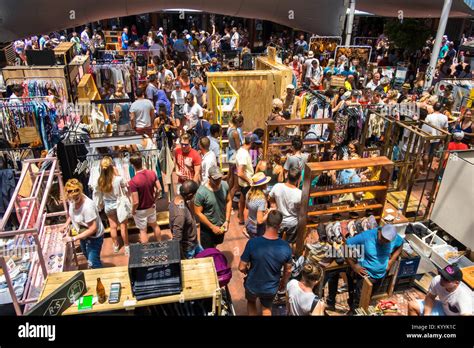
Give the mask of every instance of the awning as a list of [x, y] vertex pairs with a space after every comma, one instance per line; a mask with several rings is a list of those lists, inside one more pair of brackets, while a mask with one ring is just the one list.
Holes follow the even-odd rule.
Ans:
[[46, 33], [84, 25], [99, 20], [155, 12], [168, 9], [187, 8], [206, 12], [239, 17], [269, 20], [289, 27], [323, 35], [341, 35], [345, 14], [345, 0], [204, 0], [198, 1], [192, 0], [63, 0], [1, 0], [0, 5], [0, 42], [10, 41], [37, 34]]

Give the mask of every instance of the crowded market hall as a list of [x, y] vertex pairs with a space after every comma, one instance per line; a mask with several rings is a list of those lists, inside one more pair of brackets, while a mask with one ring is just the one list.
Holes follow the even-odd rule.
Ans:
[[0, 316], [112, 315], [117, 316], [471, 316], [474, 308], [474, 109], [474, 23], [472, 2], [455, 0], [378, 2], [368, 0], [334, 1], [179, 1], [186, 9], [176, 9], [172, 1], [97, 1], [78, 6], [76, 1], [39, 1], [35, 18], [36, 4], [25, 11], [23, 2], [0, 4]]

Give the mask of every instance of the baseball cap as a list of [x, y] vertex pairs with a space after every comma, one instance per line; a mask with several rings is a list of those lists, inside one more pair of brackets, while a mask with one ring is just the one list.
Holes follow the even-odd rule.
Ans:
[[209, 168], [208, 173], [209, 177], [210, 177], [214, 180], [222, 179], [223, 175], [221, 171], [218, 166], [213, 166]]
[[462, 271], [460, 269], [456, 264], [452, 264], [454, 265], [449, 265], [447, 266], [443, 269], [439, 271], [441, 277], [448, 281], [461, 281], [463, 277]]
[[464, 132], [459, 130], [453, 133], [453, 138], [456, 140], [462, 140], [464, 137]]
[[181, 87], [181, 83], [178, 81], [177, 80], [174, 84], [175, 87]]
[[288, 84], [286, 87], [286, 89], [295, 89], [295, 86], [292, 84]]
[[390, 242], [394, 240], [397, 235], [397, 232], [395, 227], [391, 224], [387, 224], [382, 227], [381, 231], [383, 238], [384, 238]]
[[163, 28], [161, 26], [158, 30], [159, 32], [163, 32]]

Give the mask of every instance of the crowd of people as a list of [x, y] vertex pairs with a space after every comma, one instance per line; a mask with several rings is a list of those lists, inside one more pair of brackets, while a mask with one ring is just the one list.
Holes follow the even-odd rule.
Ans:
[[[245, 277], [244, 284], [249, 316], [258, 314], [257, 299], [262, 306], [262, 315], [270, 315], [275, 296], [286, 293], [290, 315], [320, 315], [327, 309], [334, 309], [339, 276], [324, 275], [323, 265], [307, 262], [294, 278], [295, 263], [294, 254], [302, 195], [301, 188], [304, 168], [312, 155], [298, 136], [293, 137], [290, 152], [283, 163], [282, 154], [277, 151], [263, 158], [263, 129], [244, 132], [245, 115], [236, 114], [231, 117], [227, 130], [209, 121], [213, 118], [208, 108], [205, 73], [226, 70], [217, 58], [219, 50], [237, 50], [250, 54], [248, 31], [236, 28], [226, 28], [223, 35], [219, 35], [214, 25], [211, 33], [197, 30], [165, 33], [163, 29], [150, 29], [148, 35], [140, 37], [133, 26], [122, 30], [121, 50], [148, 50], [151, 55], [149, 63], [156, 71], [148, 77], [147, 85], [136, 88], [133, 95], [124, 94], [122, 85], [111, 86], [106, 94], [109, 99], [129, 99], [134, 102], [115, 104], [110, 114], [117, 127], [118, 134], [142, 134], [143, 141], [138, 148], [169, 147], [176, 167], [173, 176], [176, 195], [169, 202], [169, 223], [173, 238], [181, 242], [182, 258], [192, 258], [206, 248], [216, 248], [224, 242], [230, 227], [234, 199], [238, 195], [237, 219], [243, 234], [249, 239], [240, 258], [239, 270]], [[382, 52], [376, 71], [365, 71], [357, 58], [342, 57], [321, 62], [310, 49], [304, 34], [292, 43], [288, 32], [270, 38], [270, 43], [292, 53], [284, 61], [294, 72], [293, 83], [287, 86], [285, 94], [274, 100], [269, 120], [298, 118], [301, 110], [300, 90], [315, 90], [327, 100], [332, 114], [349, 103], [379, 107], [411, 101], [416, 102], [421, 111], [418, 117], [428, 123], [426, 130], [436, 136], [436, 131], [429, 124], [454, 133], [451, 149], [464, 149], [473, 144], [473, 118], [471, 109], [465, 109], [459, 119], [453, 119], [453, 91], [447, 88], [442, 96], [436, 96], [433, 89], [423, 91], [424, 76], [432, 47], [432, 42], [415, 54], [407, 57], [402, 50]], [[100, 162], [101, 172], [94, 195], [102, 200], [110, 229], [114, 252], [119, 252], [121, 234], [126, 254], [129, 254], [128, 219], [122, 217], [124, 196], [130, 200], [130, 213], [140, 234], [140, 243], [148, 243], [148, 227], [154, 231], [154, 240], [161, 241], [161, 232], [156, 220], [155, 201], [164, 194], [162, 184], [154, 171], [145, 168], [140, 153], [129, 158], [136, 175], [127, 183], [118, 173], [111, 158], [106, 156]], [[374, 226], [345, 241], [347, 245], [364, 246], [364, 256], [360, 262], [347, 258], [350, 268], [345, 277], [349, 293], [349, 305], [352, 313], [358, 306], [363, 278], [369, 278], [375, 287], [379, 285], [401, 252], [403, 241], [391, 224], [383, 227]], [[100, 204], [84, 195], [82, 184], [73, 178], [65, 184], [65, 193], [69, 203], [69, 218], [76, 233], [65, 238], [67, 242], [79, 240], [91, 268], [101, 267], [100, 253], [103, 241], [104, 227], [99, 215]], [[15, 43], [20, 58], [26, 49], [47, 49], [62, 41], [74, 42], [77, 53], [94, 55], [96, 51], [103, 48], [105, 39], [100, 27], [92, 33], [87, 26], [80, 34], [73, 32], [69, 38], [50, 39], [47, 35]], [[445, 38], [441, 52], [437, 78], [452, 76], [459, 78], [472, 78], [470, 66], [457, 58], [455, 47]], [[424, 308], [412, 303], [410, 313], [430, 315], [437, 294], [451, 305], [454, 300], [445, 293], [456, 291], [458, 276], [447, 274], [433, 285]], [[349, 170], [334, 172], [318, 179], [342, 183], [353, 183], [372, 179], [376, 176], [374, 168], [364, 168], [359, 171]], [[383, 66], [406, 60], [408, 68], [407, 79], [400, 90], [393, 88], [393, 80], [384, 74]], [[336, 148], [326, 160], [359, 158], [358, 141], [347, 144], [348, 153]], [[219, 139], [224, 131], [229, 141], [225, 161], [230, 165], [226, 174], [221, 169], [222, 159]], [[315, 295], [314, 288], [329, 281], [329, 293], [325, 300]], [[332, 80], [336, 76], [344, 76], [344, 87], [333, 88]]]

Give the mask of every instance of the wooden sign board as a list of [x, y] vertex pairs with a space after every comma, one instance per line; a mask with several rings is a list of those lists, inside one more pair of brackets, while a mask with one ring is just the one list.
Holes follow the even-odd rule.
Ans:
[[40, 138], [37, 129], [34, 127], [24, 127], [22, 128], [18, 128], [18, 131], [21, 145], [22, 144], [30, 144], [34, 142], [40, 141]]
[[79, 272], [75, 275], [44, 299], [36, 304], [32, 309], [24, 315], [37, 316], [59, 316], [77, 300], [87, 292], [84, 273], [83, 272]]

